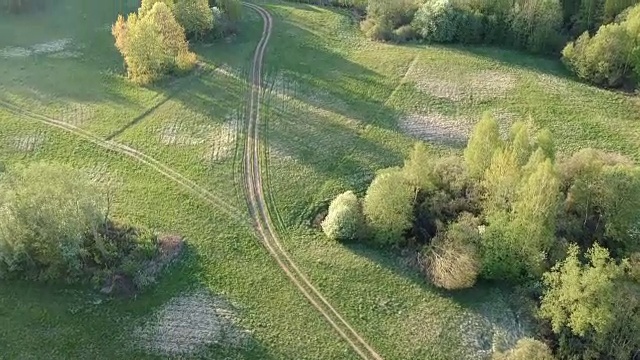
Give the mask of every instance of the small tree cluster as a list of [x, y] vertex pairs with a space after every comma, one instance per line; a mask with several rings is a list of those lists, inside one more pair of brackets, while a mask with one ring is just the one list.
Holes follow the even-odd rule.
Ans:
[[[551, 322], [554, 333], [551, 339], [562, 358], [572, 358], [577, 354], [587, 354], [587, 358], [628, 358], [632, 349], [639, 347], [640, 303], [640, 209], [640, 168], [622, 156], [586, 148], [558, 162], [550, 131], [542, 130], [532, 135], [531, 125], [516, 121], [505, 140], [501, 137], [496, 119], [486, 114], [473, 130], [463, 157], [436, 157], [423, 142], [416, 144], [401, 168], [382, 170], [368, 188], [362, 205], [369, 239], [380, 245], [409, 246], [420, 245], [419, 263], [428, 280], [435, 286], [450, 290], [472, 287], [478, 278], [524, 284], [545, 283], [540, 315]], [[356, 227], [349, 225], [360, 222], [357, 198], [351, 193], [345, 193], [332, 203], [325, 230], [331, 238], [352, 238]], [[528, 339], [520, 342], [514, 349], [494, 355], [496, 359], [552, 359], [551, 351], [542, 343]], [[592, 263], [588, 266], [579, 261], [585, 257]], [[336, 229], [346, 230], [342, 237]]]
[[156, 236], [148, 231], [141, 231], [128, 227], [115, 226], [108, 218], [110, 197], [84, 174], [66, 166], [42, 163], [37, 163], [27, 167], [10, 168], [0, 179], [0, 267], [0, 278], [17, 277], [47, 281], [54, 280], [76, 281], [91, 278], [98, 282], [114, 271], [134, 273], [142, 262], [152, 258], [159, 250]]
[[140, 10], [141, 15], [131, 13], [126, 20], [120, 15], [112, 28], [112, 33], [115, 38], [115, 45], [123, 56], [127, 69], [128, 77], [137, 84], [148, 84], [159, 79], [168, 73], [177, 72], [184, 72], [190, 70], [195, 66], [196, 55], [189, 51], [183, 27], [177, 22], [169, 6], [161, 1], [156, 1], [150, 9], [147, 1], [143, 1]]

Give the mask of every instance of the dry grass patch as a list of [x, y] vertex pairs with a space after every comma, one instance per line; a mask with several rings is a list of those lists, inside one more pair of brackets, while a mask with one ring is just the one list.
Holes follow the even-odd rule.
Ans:
[[40, 133], [35, 133], [31, 134], [22, 136], [14, 137], [11, 142], [14, 149], [20, 152], [32, 152], [39, 148], [43, 144], [45, 140], [45, 136]]
[[7, 47], [0, 49], [0, 57], [5, 58], [22, 58], [30, 56], [47, 56], [59, 58], [76, 58], [82, 56], [82, 53], [80, 52], [81, 46], [74, 43], [72, 39], [68, 38], [64, 38], [43, 43], [36, 44], [28, 47], [16, 47], [18, 46]]
[[486, 101], [507, 96], [509, 92], [516, 88], [519, 78], [515, 75], [504, 71], [494, 70], [483, 70], [478, 72], [474, 72], [457, 74], [446, 74], [446, 77], [437, 76], [443, 71], [434, 71], [422, 69], [415, 67], [408, 72], [407, 80], [413, 82], [418, 89], [436, 98], [457, 102], [461, 101], [468, 102]]
[[465, 318], [460, 327], [463, 343], [467, 351], [470, 358], [479, 359], [490, 359], [492, 354], [497, 351], [503, 351], [514, 347], [518, 340], [527, 337], [531, 337], [533, 331], [531, 323], [523, 312], [516, 310], [514, 306], [502, 295], [498, 295], [480, 305], [479, 310], [474, 312], [466, 311]]
[[[474, 126], [480, 118], [480, 115], [473, 117], [461, 115], [453, 116], [440, 113], [436, 111], [426, 111], [420, 115], [416, 113], [403, 116], [399, 119], [398, 124], [401, 131], [412, 137], [429, 142], [452, 146], [465, 146], [472, 131]], [[499, 124], [501, 133], [504, 137], [508, 132], [510, 127], [515, 120], [515, 115], [509, 112], [502, 110], [496, 110], [492, 112]]]
[[445, 115], [434, 111], [426, 114], [411, 114], [400, 118], [399, 125], [400, 129], [405, 133], [413, 137], [430, 142], [458, 146], [463, 146], [466, 142], [471, 132], [473, 122], [468, 118], [460, 116], [455, 116]]
[[136, 330], [135, 338], [141, 347], [154, 354], [176, 357], [198, 354], [208, 346], [217, 345], [226, 347], [241, 348], [245, 346], [250, 339], [250, 333], [239, 328], [236, 324], [237, 320], [232, 306], [222, 298], [213, 296], [202, 290], [175, 297], [166, 304], [155, 314], [151, 320]]

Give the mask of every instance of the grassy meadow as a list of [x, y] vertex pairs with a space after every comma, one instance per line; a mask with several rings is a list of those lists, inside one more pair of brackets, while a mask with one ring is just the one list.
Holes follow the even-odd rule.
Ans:
[[[437, 151], [459, 153], [471, 128], [485, 110], [493, 113], [505, 127], [519, 119], [551, 129], [561, 154], [585, 147], [604, 148], [640, 160], [640, 97], [602, 90], [572, 80], [558, 62], [500, 49], [384, 44], [367, 41], [359, 33], [357, 23], [347, 11], [285, 2], [258, 2], [274, 16], [274, 30], [265, 57], [262, 124], [265, 135], [264, 168], [270, 210], [282, 241], [301, 269], [344, 317], [385, 359], [439, 359], [486, 358], [494, 347], [508, 345], [531, 332], [525, 308], [508, 288], [495, 284], [481, 284], [468, 291], [449, 293], [434, 289], [411, 266], [408, 255], [358, 244], [344, 245], [327, 241], [313, 220], [335, 195], [350, 189], [362, 194], [378, 169], [401, 164], [416, 138], [428, 141]], [[357, 357], [294, 287], [259, 244], [248, 222], [226, 215], [144, 165], [26, 117], [12, 115], [0, 105], [0, 159], [8, 165], [41, 161], [64, 162], [86, 171], [114, 188], [116, 219], [184, 236], [189, 244], [186, 256], [158, 285], [132, 299], [107, 300], [87, 288], [14, 282], [0, 284], [0, 358], [163, 358], [162, 354], [146, 351], [137, 338], [138, 331], [171, 299], [199, 288], [232, 303], [237, 317], [235, 326], [247, 330], [249, 339], [241, 346], [211, 343], [200, 357], [250, 359], [345, 359]], [[202, 64], [193, 74], [141, 89], [123, 79], [123, 63], [113, 44], [109, 26], [118, 14], [134, 10], [137, 1], [101, 1], [61, 0], [42, 13], [0, 18], [0, 42], [0, 104], [7, 103], [72, 124], [101, 137], [124, 143], [168, 165], [246, 215], [239, 168], [248, 72], [262, 28], [261, 18], [247, 9], [237, 37], [193, 47]]]

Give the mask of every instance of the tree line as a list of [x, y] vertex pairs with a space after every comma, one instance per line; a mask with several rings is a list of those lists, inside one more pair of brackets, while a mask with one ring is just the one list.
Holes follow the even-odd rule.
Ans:
[[[510, 283], [524, 288], [538, 304], [538, 312], [546, 342], [558, 358], [567, 359], [631, 358], [633, 351], [640, 349], [640, 226], [640, 168], [623, 156], [592, 149], [583, 149], [570, 156], [558, 158], [550, 131], [544, 130], [532, 133], [530, 126], [522, 122], [515, 123], [505, 140], [501, 137], [496, 119], [486, 114], [475, 128], [462, 157], [438, 157], [423, 143], [416, 144], [403, 166], [384, 169], [377, 174], [361, 199], [352, 190], [337, 196], [331, 203], [321, 227], [330, 239], [341, 241], [362, 241], [376, 246], [417, 248], [420, 267], [427, 280], [437, 287], [453, 290], [471, 287], [480, 279]], [[523, 342], [522, 347], [535, 347], [537, 343]]]
[[634, 88], [640, 75], [640, 7], [638, 0], [330, 0], [297, 0], [304, 3], [329, 4], [357, 9], [365, 17], [359, 26], [370, 39], [393, 42], [420, 41], [432, 43], [480, 44], [509, 47], [540, 54], [547, 54], [560, 57], [570, 70], [582, 79], [600, 86]]

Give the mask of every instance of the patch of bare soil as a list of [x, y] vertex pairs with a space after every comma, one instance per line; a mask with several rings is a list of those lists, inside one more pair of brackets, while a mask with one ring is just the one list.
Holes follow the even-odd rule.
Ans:
[[184, 294], [172, 299], [159, 310], [148, 322], [137, 329], [135, 335], [138, 345], [151, 353], [166, 356], [177, 357], [197, 354], [210, 345], [219, 345], [228, 347], [239, 348], [245, 346], [250, 338], [250, 333], [238, 327], [234, 308], [224, 298], [212, 296], [205, 291], [201, 290], [188, 294]]

